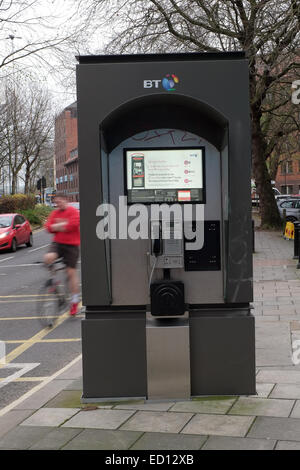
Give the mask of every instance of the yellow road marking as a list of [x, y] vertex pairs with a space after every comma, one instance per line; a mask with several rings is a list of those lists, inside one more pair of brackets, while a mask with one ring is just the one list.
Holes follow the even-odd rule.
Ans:
[[2, 298], [16, 298], [21, 297], [19, 298], [28, 297], [37, 297], [50, 296], [52, 295], [52, 297], [55, 298], [53, 295], [53, 294], [20, 294], [16, 295], [12, 295], [0, 296], [0, 300]]
[[[13, 382], [40, 382], [45, 380], [49, 377], [20, 377], [10, 381]], [[4, 381], [6, 379], [4, 378], [0, 378], [0, 382]]]
[[[28, 320], [39, 320], [42, 318], [55, 318], [57, 317], [53, 317], [47, 316], [49, 317], [33, 316], [29, 316], [25, 317], [6, 317], [0, 318], [0, 321], [11, 321]], [[84, 314], [78, 314], [77, 313], [76, 318], [84, 318]]]
[[23, 303], [27, 302], [25, 303], [32, 302], [30, 303], [35, 302], [44, 302], [44, 299], [33, 299], [31, 300], [12, 300], [14, 301], [6, 300], [8, 301], [4, 300], [0, 300], [0, 304], [9, 303]]
[[61, 338], [57, 339], [42, 339], [37, 341], [25, 340], [12, 340], [4, 341], [5, 344], [18, 344], [29, 343], [33, 344], [40, 343], [52, 343], [59, 342], [57, 343], [70, 342], [76, 342], [81, 341], [81, 338], [66, 338], [62, 339]]
[[[24, 299], [26, 300], [0, 300], [0, 304], [9, 303], [15, 303], [36, 302], [44, 302], [44, 299], [39, 299], [33, 298], [35, 299], [28, 300]], [[50, 297], [50, 301], [51, 299], [55, 300], [56, 297]], [[40, 296], [36, 296], [38, 297], [42, 297], [42, 295]]]
[[[11, 362], [16, 359], [16, 358], [22, 354], [34, 344], [38, 342], [64, 322], [68, 317], [69, 319], [69, 311], [67, 311], [59, 317], [56, 322], [54, 326], [50, 329], [47, 327], [43, 329], [27, 341], [9, 353], [5, 358], [5, 362], [6, 364]], [[5, 364], [0, 365], [0, 370]], [[81, 308], [81, 302], [78, 307]]]

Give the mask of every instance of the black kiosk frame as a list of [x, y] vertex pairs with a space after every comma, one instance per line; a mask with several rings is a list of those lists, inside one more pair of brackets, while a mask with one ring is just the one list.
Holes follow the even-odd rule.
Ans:
[[[81, 231], [82, 283], [83, 302], [86, 317], [82, 322], [83, 376], [83, 402], [134, 397], [152, 398], [149, 393], [149, 369], [150, 355], [147, 328], [154, 328], [153, 318], [148, 321], [149, 301], [136, 304], [128, 294], [128, 301], [115, 302], [112, 277], [121, 268], [115, 258], [111, 257], [110, 240], [100, 240], [96, 235], [97, 207], [104, 202], [109, 202], [113, 190], [116, 196], [126, 194], [125, 180], [112, 188], [110, 161], [115, 150], [123, 145], [120, 158], [124, 161], [123, 149], [132, 147], [127, 140], [140, 133], [158, 129], [179, 129], [197, 136], [214, 147], [220, 158], [220, 199], [221, 218], [217, 223], [221, 238], [220, 244], [221, 262], [215, 269], [222, 270], [222, 299], [213, 297], [214, 285], [210, 286], [210, 302], [185, 302], [187, 313], [180, 318], [166, 320], [171, 327], [174, 321], [185, 329], [186, 357], [182, 366], [186, 371], [187, 386], [181, 398], [203, 395], [255, 395], [255, 329], [250, 303], [253, 299], [252, 274], [252, 230], [250, 189], [251, 167], [251, 148], [248, 63], [243, 52], [227, 53], [161, 54], [117, 56], [79, 56], [77, 69]], [[175, 89], [167, 90], [162, 87], [163, 76], [174, 72], [178, 78]], [[164, 374], [176, 374], [176, 365], [172, 364], [172, 345], [169, 362], [157, 380], [163, 381]], [[131, 289], [130, 280], [124, 276], [124, 291]], [[181, 397], [169, 391], [165, 398]], [[206, 224], [215, 223], [208, 212]], [[189, 260], [185, 254], [185, 267]], [[135, 149], [144, 146], [140, 142]]]

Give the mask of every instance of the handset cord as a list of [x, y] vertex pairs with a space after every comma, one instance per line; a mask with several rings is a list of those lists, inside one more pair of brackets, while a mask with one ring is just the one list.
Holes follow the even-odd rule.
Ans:
[[158, 257], [155, 256], [155, 261], [152, 268], [149, 280], [149, 290], [150, 288], [152, 279], [154, 271], [155, 268], [157, 263]]

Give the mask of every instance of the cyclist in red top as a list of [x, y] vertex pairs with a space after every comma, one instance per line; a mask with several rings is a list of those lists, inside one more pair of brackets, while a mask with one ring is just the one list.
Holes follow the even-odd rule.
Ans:
[[63, 258], [66, 268], [70, 291], [72, 295], [71, 302], [70, 315], [76, 315], [78, 310], [79, 298], [79, 286], [76, 268], [79, 255], [80, 235], [80, 218], [78, 210], [68, 204], [67, 196], [62, 195], [56, 195], [54, 199], [57, 209], [52, 212], [46, 222], [45, 227], [50, 233], [54, 234], [53, 241], [44, 259], [45, 264], [50, 265], [58, 258]]

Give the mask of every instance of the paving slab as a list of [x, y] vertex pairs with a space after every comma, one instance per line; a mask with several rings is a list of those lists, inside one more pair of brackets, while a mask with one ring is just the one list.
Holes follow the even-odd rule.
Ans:
[[4, 415], [0, 417], [0, 439], [12, 429], [22, 422], [32, 414], [32, 410], [11, 410]]
[[253, 417], [247, 416], [209, 415], [196, 414], [184, 428], [181, 433], [185, 434], [217, 435], [237, 437], [244, 437], [251, 426], [255, 418]]
[[127, 409], [131, 410], [148, 411], [167, 411], [175, 404], [172, 402], [159, 402], [157, 403], [148, 403], [126, 404], [122, 404], [115, 406], [114, 405], [114, 409]]
[[59, 426], [63, 424], [67, 419], [69, 419], [77, 413], [78, 413], [78, 409], [74, 408], [42, 408], [37, 411], [27, 419], [21, 423], [21, 426]]
[[256, 349], [256, 366], [287, 366], [292, 364], [290, 348], [280, 350], [275, 348], [275, 345], [274, 348], [266, 349]]
[[200, 450], [207, 438], [207, 436], [198, 436], [186, 435], [171, 433], [149, 433], [147, 432], [142, 435], [135, 443], [130, 450], [195, 450]]
[[295, 402], [294, 400], [280, 399], [260, 398], [244, 397], [240, 397], [234, 405], [228, 414], [236, 415], [257, 416], [288, 417], [290, 414]]
[[256, 378], [257, 382], [273, 383], [282, 384], [280, 383], [293, 384], [300, 384], [300, 371], [292, 370], [277, 370], [271, 369], [273, 370], [261, 370], [258, 374]]
[[292, 418], [300, 418], [300, 400], [299, 400], [297, 401], [296, 402], [296, 403], [290, 416]]
[[54, 429], [50, 427], [26, 427], [18, 426], [12, 430], [5, 435], [0, 441], [0, 450], [27, 450], [51, 431]]
[[293, 441], [297, 441], [300, 442], [300, 419], [290, 418], [259, 417], [257, 417], [247, 437], [270, 439]]
[[32, 410], [36, 410], [40, 408], [46, 404], [50, 399], [61, 391], [66, 387], [73, 381], [69, 380], [61, 380], [57, 381], [55, 380], [46, 385], [42, 389], [35, 393], [31, 396], [15, 407], [15, 409], [21, 409], [25, 410], [27, 409]]
[[159, 412], [138, 411], [138, 412], [120, 428], [123, 430], [127, 430], [149, 432], [158, 432], [175, 433], [179, 433], [186, 423], [190, 420], [193, 415], [192, 413]]
[[262, 314], [261, 312], [261, 314], [254, 312], [254, 315], [261, 315], [261, 316], [257, 316], [257, 318], [255, 320], [256, 324], [271, 322], [276, 322], [280, 320], [280, 319], [279, 315], [262, 316]]
[[63, 450], [127, 450], [137, 441], [142, 434], [141, 432], [121, 431], [103, 430], [95, 429], [85, 429], [63, 447]]
[[[264, 398], [268, 397], [275, 386], [275, 384], [261, 383], [257, 383], [256, 386], [256, 390], [257, 394], [250, 397], [252, 397]], [[281, 398], [280, 396], [279, 398]]]
[[300, 383], [299, 385], [295, 384], [276, 384], [270, 395], [270, 398], [294, 399], [300, 399]]
[[273, 450], [276, 444], [276, 440], [259, 439], [228, 437], [210, 436], [204, 445], [201, 450]]
[[66, 429], [59, 428], [55, 428], [36, 443], [30, 447], [30, 450], [59, 450], [71, 441], [75, 436], [79, 434], [83, 430], [77, 429], [72, 429], [64, 428]]
[[72, 381], [69, 386], [67, 386], [63, 389], [66, 390], [75, 390], [82, 391], [83, 387], [83, 381], [82, 377], [81, 377], [77, 379]]
[[45, 404], [45, 407], [52, 408], [76, 408], [80, 409], [82, 405], [80, 400], [82, 395], [82, 392], [78, 390], [63, 390]]
[[275, 450], [300, 450], [300, 442], [284, 441], [278, 441], [276, 445]]
[[204, 398], [200, 400], [196, 400], [181, 402], [176, 403], [171, 409], [171, 411], [180, 412], [186, 412], [199, 413], [210, 414], [208, 413], [217, 414], [226, 414], [227, 412], [232, 406], [236, 400], [236, 398], [228, 398], [230, 397], [222, 399], [208, 398]]
[[85, 428], [106, 429], [110, 430], [114, 430], [118, 428], [136, 412], [129, 410], [118, 410], [114, 409], [110, 410], [106, 409], [96, 409], [98, 410], [84, 411], [79, 411], [75, 416], [65, 423], [64, 422], [63, 427]]

